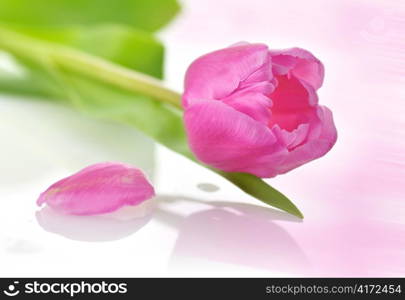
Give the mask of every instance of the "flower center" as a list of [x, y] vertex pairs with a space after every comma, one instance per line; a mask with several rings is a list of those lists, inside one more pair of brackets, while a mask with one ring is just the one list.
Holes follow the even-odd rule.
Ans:
[[309, 96], [308, 92], [299, 80], [289, 74], [276, 76], [276, 78], [278, 83], [274, 91], [268, 96], [273, 100], [273, 105], [271, 109], [272, 113], [269, 123], [269, 127], [271, 128], [275, 125], [277, 125], [281, 128], [290, 132], [297, 128], [300, 124], [305, 123], [308, 119], [307, 115], [311, 113], [312, 108], [309, 104]]

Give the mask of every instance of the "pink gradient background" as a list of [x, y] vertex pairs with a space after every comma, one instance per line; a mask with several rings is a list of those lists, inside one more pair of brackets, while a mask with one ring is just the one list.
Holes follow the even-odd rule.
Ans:
[[336, 145], [327, 156], [285, 175], [268, 181], [295, 201], [305, 214], [304, 222], [296, 222], [269, 210], [270, 215], [259, 218], [249, 210], [241, 208], [238, 213], [228, 211], [213, 201], [211, 209], [188, 216], [181, 227], [175, 250], [175, 257], [191, 257], [280, 271], [303, 276], [405, 276], [405, 55], [405, 3], [400, 1], [349, 1], [345, 0], [327, 1], [318, 0], [304, 1], [243, 1], [227, 0], [222, 1], [184, 1], [184, 13], [162, 36], [168, 46], [167, 77], [170, 85], [180, 89], [181, 85], [178, 75], [195, 56], [238, 41], [263, 42], [274, 48], [302, 47], [311, 51], [324, 62], [326, 71], [324, 86], [319, 90], [320, 102], [333, 110], [339, 137]]

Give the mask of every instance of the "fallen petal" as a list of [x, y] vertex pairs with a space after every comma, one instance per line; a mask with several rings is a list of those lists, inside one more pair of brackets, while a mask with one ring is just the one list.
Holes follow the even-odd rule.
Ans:
[[66, 214], [79, 215], [95, 215], [113, 212], [122, 207], [128, 205], [137, 205], [150, 198], [155, 195], [153, 187], [147, 180], [141, 170], [121, 163], [112, 163], [108, 162], [95, 164], [83, 169], [76, 173], [53, 184], [44, 192], [40, 196], [36, 203], [40, 206], [45, 203], [54, 209]]

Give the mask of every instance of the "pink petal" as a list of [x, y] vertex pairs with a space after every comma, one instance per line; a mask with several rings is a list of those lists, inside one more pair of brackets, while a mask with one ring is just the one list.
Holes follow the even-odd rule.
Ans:
[[333, 120], [331, 111], [327, 107], [319, 106], [316, 110], [316, 116], [310, 121], [309, 126], [310, 127], [305, 141], [289, 152], [285, 159], [279, 166], [275, 166], [280, 174], [285, 173], [308, 162], [321, 157], [327, 153], [333, 146], [336, 142], [337, 138], [337, 132]]
[[232, 172], [246, 172], [262, 177], [271, 177], [277, 175], [271, 165], [277, 165], [283, 160], [288, 151], [279, 141], [270, 129], [265, 125], [225, 104], [220, 101], [201, 100], [186, 109], [184, 117], [190, 146], [192, 150], [199, 160], [207, 164], [222, 170]]
[[285, 75], [290, 72], [295, 77], [299, 80], [308, 84], [316, 90], [320, 88], [323, 82], [324, 74], [324, 69], [323, 65], [313, 54], [306, 50], [299, 48], [290, 48], [292, 49], [278, 50], [271, 50], [270, 54], [272, 58], [273, 70], [274, 75]]
[[[240, 83], [246, 80], [250, 83], [255, 82], [262, 77], [266, 77], [271, 74], [270, 59], [267, 46], [263, 44], [245, 44], [234, 46], [219, 50], [205, 55], [195, 60], [190, 66], [187, 71], [185, 79], [185, 91], [183, 95], [183, 106], [186, 108], [195, 101], [199, 99], [214, 99], [218, 100], [228, 96], [240, 86]], [[250, 81], [248, 79], [253, 73], [256, 73]]]
[[279, 139], [283, 141], [284, 144], [289, 151], [291, 151], [305, 141], [308, 135], [309, 128], [309, 124], [300, 124], [297, 128], [292, 131], [291, 132], [281, 128], [277, 125], [274, 125], [272, 129]]
[[79, 215], [91, 215], [102, 214], [112, 212], [126, 205], [136, 205], [154, 196], [154, 189], [139, 169], [120, 163], [112, 163], [108, 162], [95, 164], [85, 168], [78, 172], [51, 185], [46, 191], [42, 193], [37, 201], [38, 206], [45, 203], [51, 207], [66, 214]]
[[264, 94], [247, 89], [245, 90], [238, 91], [226, 98], [222, 99], [222, 102], [245, 114], [249, 116], [255, 120], [267, 125], [271, 116], [271, 111], [272, 101], [266, 96]]

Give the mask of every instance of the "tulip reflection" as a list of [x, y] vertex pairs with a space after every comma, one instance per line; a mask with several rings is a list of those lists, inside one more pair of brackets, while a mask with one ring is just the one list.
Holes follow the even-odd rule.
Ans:
[[[307, 266], [306, 257], [301, 248], [283, 227], [275, 223], [275, 221], [300, 222], [300, 220], [282, 212], [271, 209], [249, 204], [226, 202], [204, 202], [193, 198], [160, 197], [161, 206], [155, 214], [158, 220], [177, 228], [179, 232], [171, 258], [171, 266], [181, 268], [188, 265], [189, 259], [200, 259], [243, 266], [266, 269], [281, 272], [298, 272]], [[209, 208], [198, 211], [185, 217], [169, 211], [164, 207], [164, 203], [179, 200], [195, 202], [207, 204]]]
[[154, 200], [148, 200], [137, 206], [127, 206], [113, 213], [94, 216], [78, 216], [62, 214], [47, 206], [36, 212], [36, 217], [37, 221], [42, 228], [49, 232], [61, 235], [72, 240], [98, 242], [118, 240], [128, 236], [136, 232], [150, 221], [154, 208]]

